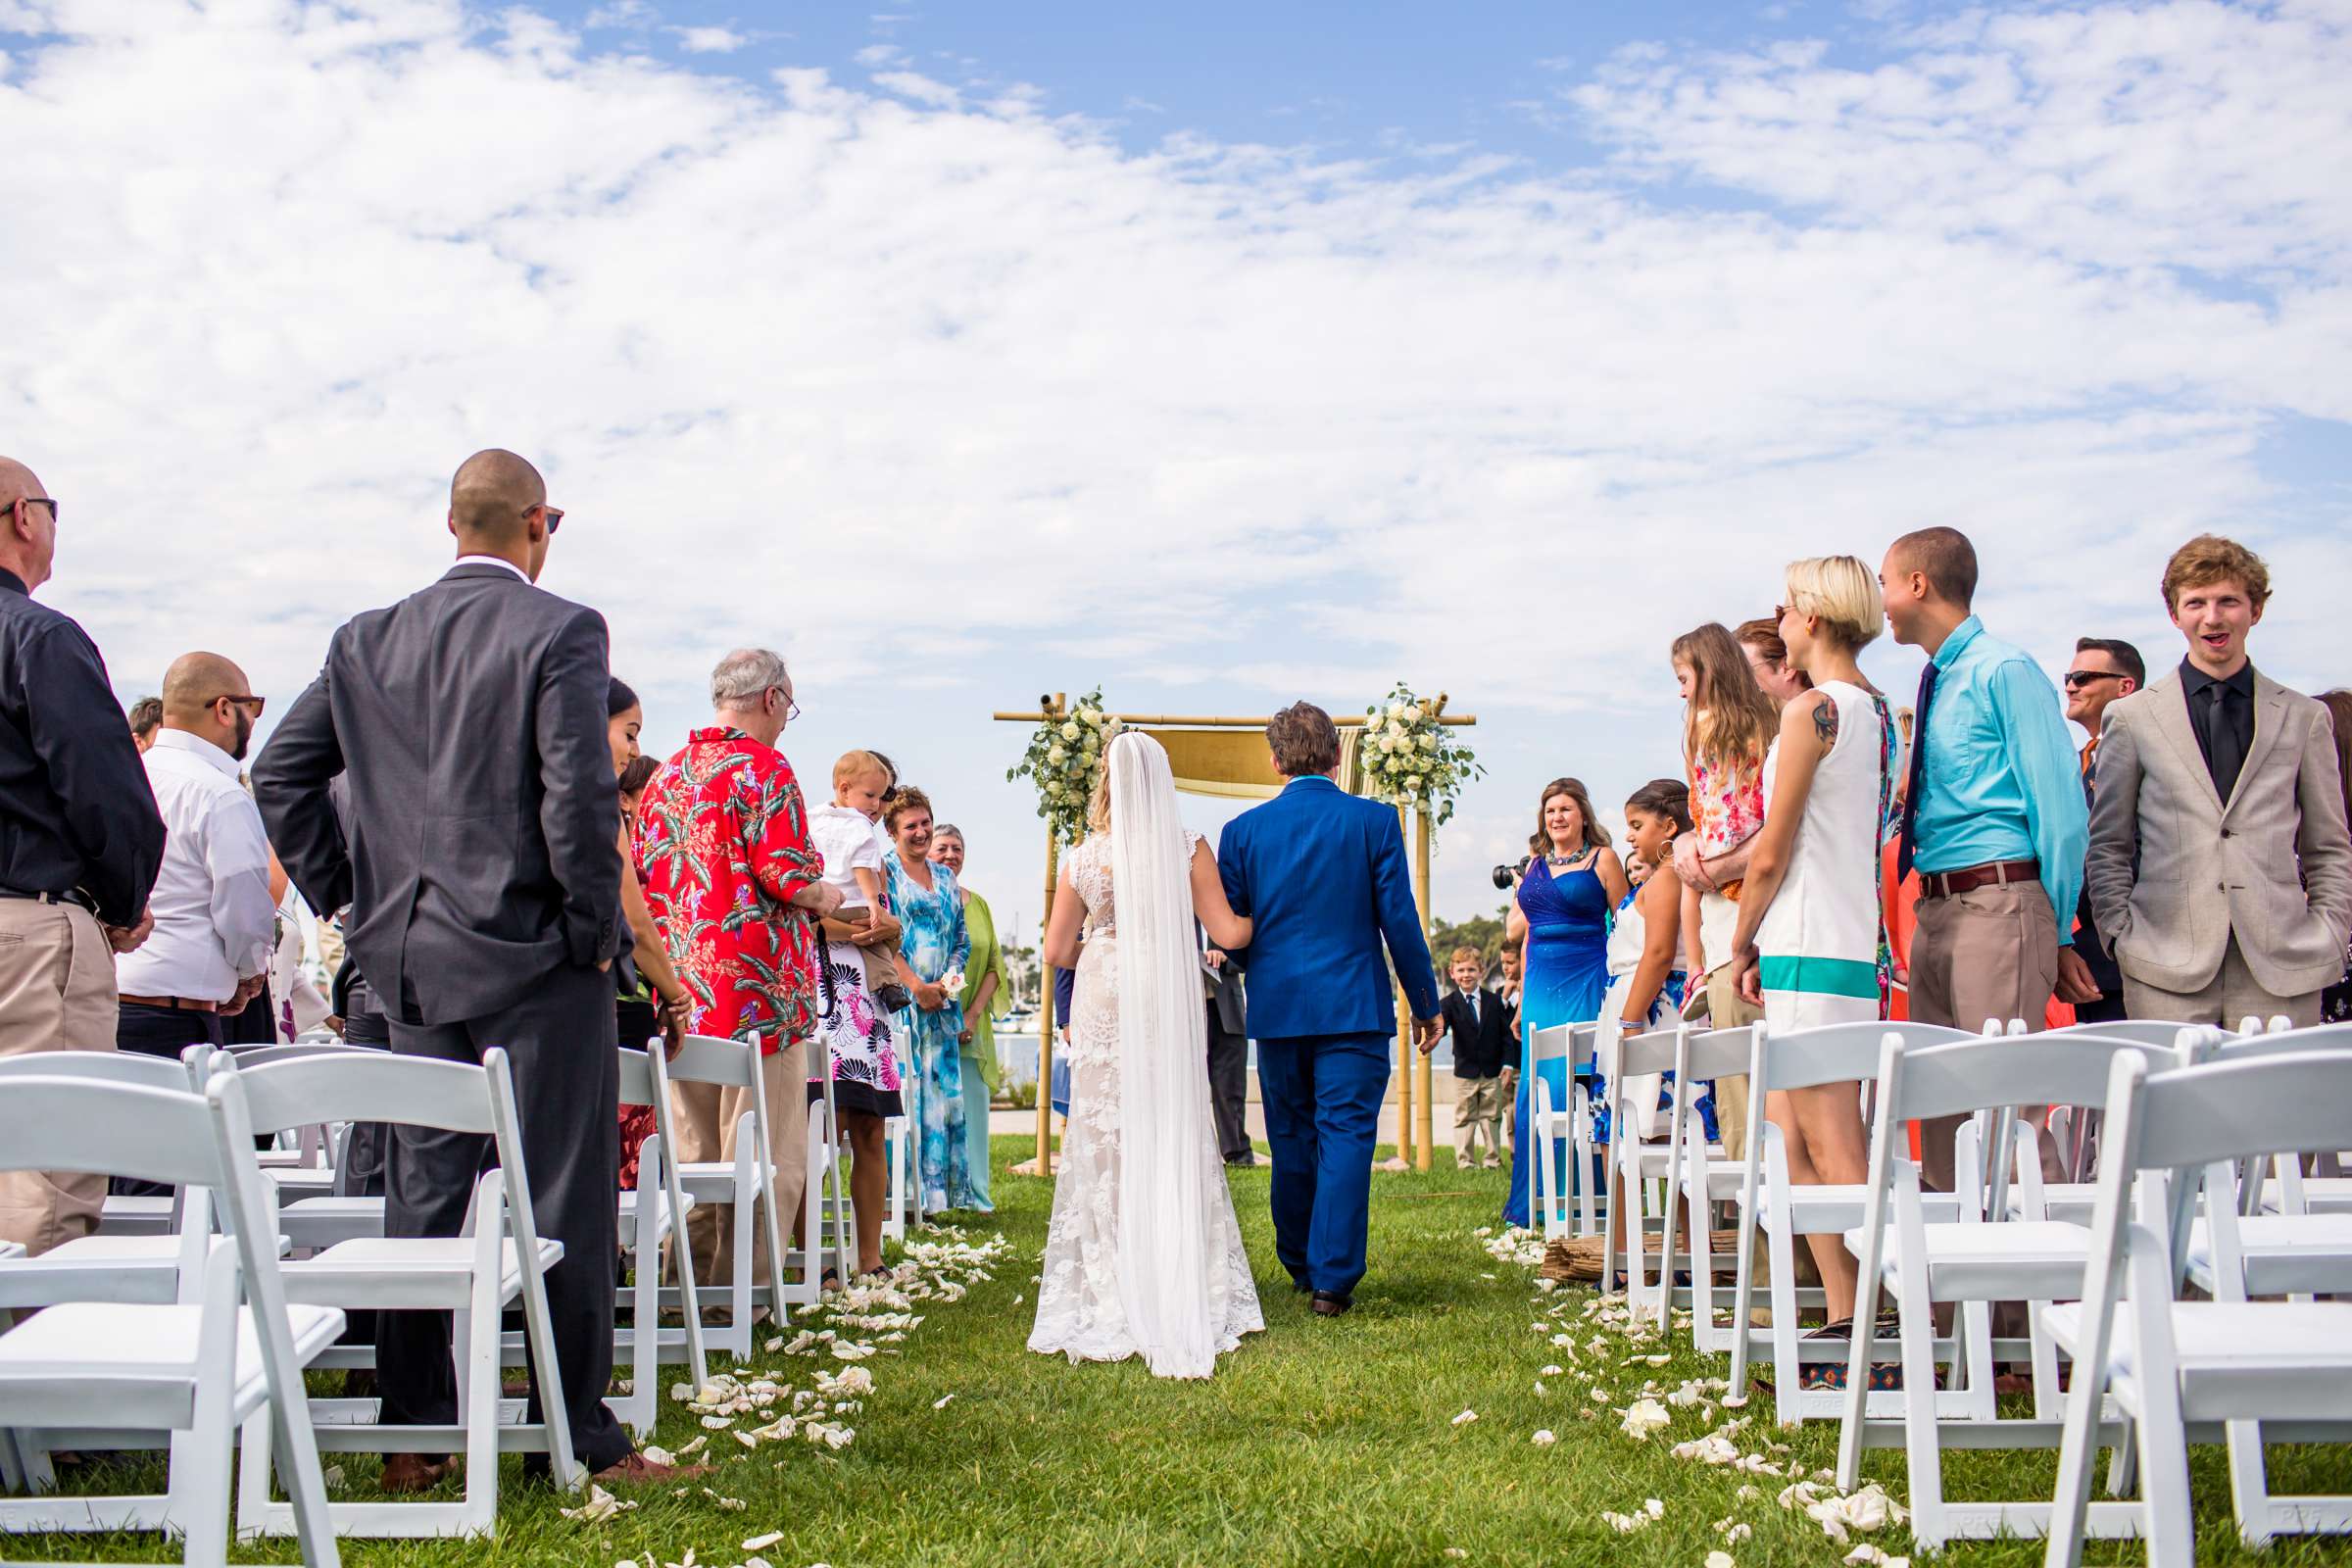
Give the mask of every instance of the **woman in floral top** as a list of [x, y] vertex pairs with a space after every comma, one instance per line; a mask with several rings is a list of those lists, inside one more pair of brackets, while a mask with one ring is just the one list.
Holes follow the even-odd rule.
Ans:
[[897, 846], [886, 858], [890, 905], [905, 928], [898, 962], [900, 981], [914, 996], [912, 1004], [899, 1012], [893, 1032], [906, 1054], [902, 1081], [914, 1140], [919, 1205], [925, 1213], [972, 1206], [976, 1196], [971, 1192], [960, 1066], [961, 994], [971, 946], [959, 891], [953, 872], [926, 859], [934, 829], [931, 805], [921, 790], [905, 785], [893, 792], [883, 819]]

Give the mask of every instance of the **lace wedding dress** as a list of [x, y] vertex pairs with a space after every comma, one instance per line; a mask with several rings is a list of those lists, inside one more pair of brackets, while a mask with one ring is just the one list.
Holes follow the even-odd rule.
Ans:
[[[1070, 1033], [1071, 1097], [1030, 1350], [1081, 1360], [1114, 1361], [1141, 1355], [1158, 1377], [1208, 1377], [1220, 1355], [1264, 1325], [1217, 1149], [1206, 1085], [1205, 1019], [1186, 868], [1201, 838], [1177, 823], [1165, 754], [1145, 736], [1121, 736], [1112, 746], [1114, 833], [1152, 834], [1156, 843], [1139, 848], [1097, 833], [1073, 851], [1066, 862], [1070, 887], [1086, 910]], [[1113, 882], [1150, 891], [1152, 910], [1145, 916], [1130, 898], [1128, 939], [1122, 944]]]

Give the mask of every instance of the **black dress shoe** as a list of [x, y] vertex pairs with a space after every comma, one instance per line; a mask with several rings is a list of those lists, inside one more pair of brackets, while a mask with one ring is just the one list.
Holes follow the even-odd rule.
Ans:
[[1317, 1316], [1336, 1317], [1348, 1311], [1352, 1304], [1351, 1297], [1342, 1293], [1318, 1290], [1313, 1293], [1312, 1310]]

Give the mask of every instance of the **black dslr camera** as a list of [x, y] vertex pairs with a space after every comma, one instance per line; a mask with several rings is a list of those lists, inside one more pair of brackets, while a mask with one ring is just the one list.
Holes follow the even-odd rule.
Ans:
[[1534, 858], [1532, 854], [1521, 858], [1513, 864], [1499, 864], [1494, 867], [1492, 873], [1494, 884], [1498, 890], [1510, 891], [1525, 874]]

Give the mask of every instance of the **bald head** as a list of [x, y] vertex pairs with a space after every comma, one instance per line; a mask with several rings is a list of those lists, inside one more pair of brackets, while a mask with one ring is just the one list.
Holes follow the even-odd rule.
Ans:
[[12, 459], [0, 456], [0, 567], [10, 571], [31, 588], [37, 588], [51, 576], [56, 541], [56, 516], [53, 507], [37, 504], [49, 494], [27, 466]]
[[452, 480], [450, 522], [462, 544], [506, 545], [521, 540], [526, 530], [526, 512], [545, 503], [546, 491], [542, 476], [525, 459], [504, 449], [488, 449], [467, 458]]
[[182, 724], [202, 718], [218, 699], [226, 696], [247, 696], [250, 690], [244, 671], [226, 658], [208, 652], [192, 652], [176, 658], [168, 670], [163, 684], [162, 697], [166, 718]]

